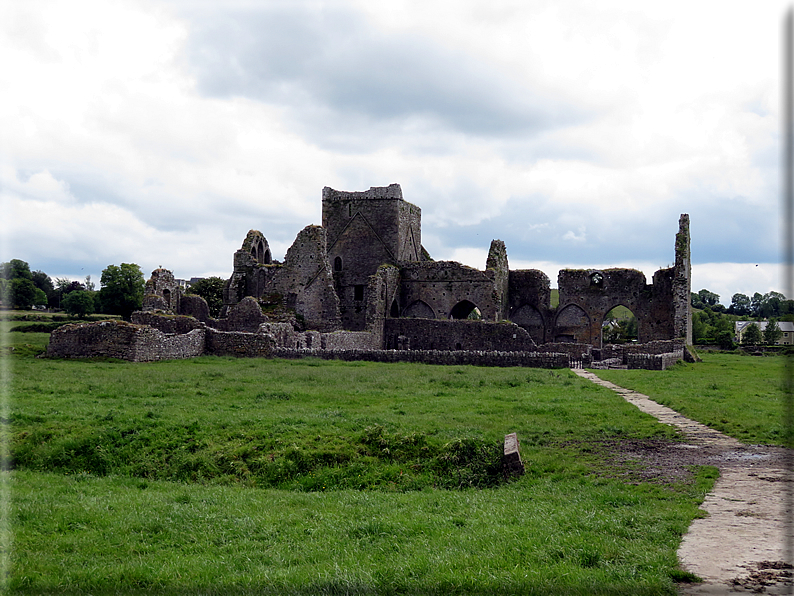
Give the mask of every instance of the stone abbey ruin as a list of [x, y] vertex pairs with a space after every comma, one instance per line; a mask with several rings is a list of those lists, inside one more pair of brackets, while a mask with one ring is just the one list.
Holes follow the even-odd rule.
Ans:
[[[662, 368], [688, 355], [691, 342], [691, 288], [689, 216], [683, 213], [675, 240], [675, 266], [656, 271], [649, 285], [643, 273], [634, 269], [562, 270], [558, 276], [559, 305], [551, 307], [549, 278], [539, 270], [509, 270], [506, 248], [501, 240], [492, 240], [484, 271], [450, 261], [434, 261], [421, 244], [421, 209], [403, 199], [399, 184], [357, 192], [344, 192], [325, 187], [322, 194], [322, 226], [312, 225], [302, 229], [281, 263], [273, 259], [266, 237], [251, 229], [233, 259], [233, 271], [224, 288], [224, 305], [219, 319], [211, 319], [206, 302], [196, 295], [184, 294], [169, 270], [156, 269], [146, 285], [143, 310], [133, 314], [132, 323], [110, 322], [70, 325], [53, 332], [48, 353], [53, 356], [79, 357], [108, 356], [143, 361], [213, 354], [271, 357], [311, 356], [333, 358], [520, 366], [567, 367], [578, 364]], [[638, 344], [602, 345], [602, 324], [607, 313], [619, 304], [633, 311], [638, 323]]]

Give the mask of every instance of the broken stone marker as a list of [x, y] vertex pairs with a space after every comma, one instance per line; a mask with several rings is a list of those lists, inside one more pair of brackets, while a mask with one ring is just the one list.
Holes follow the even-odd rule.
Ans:
[[506, 476], [519, 476], [524, 474], [525, 468], [521, 460], [519, 450], [519, 442], [516, 433], [512, 433], [505, 436], [504, 449], [503, 464]]

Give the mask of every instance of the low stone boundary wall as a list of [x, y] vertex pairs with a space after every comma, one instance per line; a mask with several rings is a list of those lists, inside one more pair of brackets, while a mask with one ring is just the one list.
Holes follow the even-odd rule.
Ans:
[[463, 365], [509, 367], [570, 368], [570, 357], [566, 354], [556, 353], [520, 352], [472, 351], [412, 350], [327, 350], [275, 348], [272, 353], [272, 357], [293, 359], [311, 357], [331, 360], [389, 362], [408, 362], [444, 365]]
[[678, 361], [683, 359], [683, 351], [658, 354], [627, 354], [626, 357], [628, 370], [629, 369], [664, 370]]
[[338, 331], [321, 334], [321, 346], [323, 349], [336, 351], [345, 350], [371, 350], [379, 347], [379, 343], [374, 335], [368, 332]]
[[656, 355], [681, 352], [683, 358], [684, 341], [680, 339], [674, 340], [658, 340], [640, 344], [635, 344], [629, 343], [622, 345], [623, 349], [624, 355], [633, 354], [649, 354]]
[[272, 335], [232, 331], [228, 332], [208, 328], [206, 331], [205, 354], [220, 356], [259, 357], [273, 357], [274, 341]]
[[66, 325], [52, 332], [46, 355], [53, 357], [78, 358], [107, 357], [139, 362], [172, 359], [181, 359], [199, 356], [204, 352], [205, 334], [204, 329], [195, 329], [185, 334], [170, 335], [150, 326], [133, 324], [122, 321], [104, 321], [100, 322]]

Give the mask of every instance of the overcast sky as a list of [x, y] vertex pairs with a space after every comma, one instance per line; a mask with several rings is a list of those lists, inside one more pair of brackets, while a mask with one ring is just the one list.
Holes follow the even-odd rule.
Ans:
[[732, 293], [780, 291], [780, 40], [785, 2], [674, 2], [398, 0], [199, 2], [114, 0], [55, 2], [0, 2], [0, 260], [19, 258], [54, 277], [97, 278], [108, 264], [138, 263], [146, 276], [163, 265], [180, 278], [231, 274], [233, 254], [250, 228], [261, 230], [279, 260], [303, 226], [321, 223], [321, 189], [360, 190], [399, 182], [405, 199], [421, 207], [423, 244], [434, 259], [454, 259], [482, 270], [491, 239], [504, 239], [511, 268], [542, 268], [555, 286], [559, 268], [624, 266], [642, 269], [650, 282], [655, 269], [672, 265], [679, 213], [691, 214], [693, 289], [709, 288], [728, 306]]

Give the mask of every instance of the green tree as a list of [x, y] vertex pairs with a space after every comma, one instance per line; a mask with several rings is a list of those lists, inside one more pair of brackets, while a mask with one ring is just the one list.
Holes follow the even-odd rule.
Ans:
[[64, 297], [61, 304], [64, 311], [71, 315], [83, 318], [93, 313], [95, 308], [93, 292], [81, 290], [71, 292]]
[[729, 331], [720, 331], [717, 336], [717, 342], [722, 350], [733, 350], [735, 346], [733, 338], [733, 334]]
[[110, 314], [118, 314], [128, 321], [132, 312], [141, 308], [143, 299], [145, 282], [141, 269], [137, 264], [123, 263], [119, 266], [109, 265], [102, 273], [100, 281], [102, 287], [99, 292], [99, 297], [103, 313]]
[[751, 312], [751, 299], [746, 295], [739, 293], [737, 293], [732, 296], [732, 302], [729, 311], [731, 314], [740, 315], [749, 315]]
[[754, 317], [759, 317], [764, 297], [759, 292], [755, 292], [751, 299], [751, 310], [750, 315]]
[[28, 263], [18, 259], [12, 259], [10, 262], [0, 263], [0, 277], [11, 280], [19, 278], [31, 280], [32, 276]]
[[778, 292], [771, 291], [763, 296], [759, 310], [758, 316], [765, 318], [778, 317], [782, 314], [781, 310], [781, 306], [785, 304], [786, 299], [784, 295]]
[[52, 279], [43, 271], [38, 270], [31, 273], [31, 279], [36, 287], [44, 292], [49, 300], [53, 297], [55, 289]]
[[201, 296], [207, 302], [211, 317], [217, 318], [223, 305], [223, 291], [225, 282], [222, 278], [214, 276], [202, 279], [192, 284], [186, 289], [186, 293], [195, 294]]
[[7, 292], [8, 296], [7, 301], [14, 309], [27, 310], [32, 306], [40, 296], [37, 296], [37, 290], [40, 292], [29, 278], [15, 278], [10, 281]]
[[747, 327], [742, 335], [742, 345], [756, 345], [760, 344], [763, 338], [760, 330], [757, 324], [751, 323]]
[[774, 319], [770, 319], [765, 328], [763, 334], [764, 343], [768, 345], [775, 345], [780, 338], [782, 337], [782, 333], [776, 320]]

